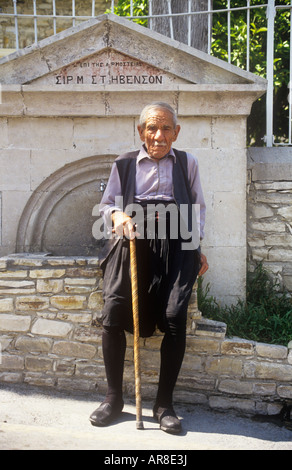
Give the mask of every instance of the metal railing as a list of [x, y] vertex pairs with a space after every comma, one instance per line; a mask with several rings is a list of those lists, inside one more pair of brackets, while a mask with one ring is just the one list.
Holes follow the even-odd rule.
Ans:
[[[273, 111], [274, 89], [274, 31], [275, 19], [278, 11], [285, 9], [292, 12], [292, 0], [290, 0], [290, 4], [281, 5], [275, 0], [269, 0], [265, 3], [256, 5], [252, 5], [252, 0], [246, 0], [246, 6], [238, 7], [232, 6], [232, 0], [226, 0], [226, 8], [218, 10], [212, 9], [212, 0], [206, 0], [207, 9], [202, 11], [192, 11], [192, 4], [191, 0], [186, 0], [188, 7], [187, 12], [181, 13], [173, 13], [171, 5], [171, 0], [167, 0], [168, 12], [161, 15], [153, 15], [153, 0], [148, 0], [148, 16], [134, 16], [134, 0], [129, 0], [130, 12], [130, 16], [125, 17], [130, 20], [140, 19], [148, 19], [148, 28], [152, 29], [152, 23], [154, 18], [169, 18], [169, 23], [170, 37], [174, 39], [174, 31], [173, 22], [175, 17], [183, 16], [188, 18], [188, 27], [187, 44], [191, 45], [192, 23], [191, 19], [195, 15], [207, 15], [208, 39], [207, 50], [209, 54], [213, 53], [212, 48], [213, 17], [217, 14], [227, 14], [227, 59], [230, 64], [232, 61], [232, 44], [231, 42], [232, 14], [238, 11], [246, 11], [246, 70], [250, 71], [250, 38], [251, 12], [260, 9], [265, 10], [267, 19], [266, 30], [267, 37], [266, 40], [267, 45], [266, 52], [266, 76], [268, 83], [268, 87], [266, 97], [266, 134], [263, 138], [267, 147], [271, 147], [274, 145], [292, 145], [292, 100], [288, 92], [292, 86], [292, 53], [290, 49], [289, 83], [287, 93], [287, 106], [289, 110], [288, 125], [288, 137], [285, 142], [275, 143], [273, 133]], [[34, 41], [38, 43], [38, 19], [51, 19], [53, 23], [53, 34], [57, 34], [57, 21], [61, 19], [71, 20], [74, 27], [77, 21], [84, 21], [94, 17], [96, 8], [95, 0], [91, 0], [91, 10], [87, 16], [76, 15], [75, 0], [71, 0], [71, 12], [65, 15], [56, 14], [56, 0], [52, 0], [52, 12], [49, 14], [39, 14], [37, 8], [37, 0], [32, 0], [33, 11], [31, 14], [18, 12], [17, 0], [10, 0], [13, 4], [13, 13], [0, 12], [0, 17], [10, 18], [14, 21], [15, 39], [15, 48], [19, 50], [19, 29], [18, 20], [21, 18], [29, 18], [33, 21], [34, 27]], [[110, 5], [110, 9], [114, 14], [116, 1], [111, 0]], [[290, 27], [290, 45], [292, 38], [292, 32]]]

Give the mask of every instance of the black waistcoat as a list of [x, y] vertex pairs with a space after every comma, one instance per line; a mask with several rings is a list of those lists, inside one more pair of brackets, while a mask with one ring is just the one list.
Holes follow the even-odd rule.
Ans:
[[[173, 165], [173, 193], [174, 199], [179, 208], [181, 203], [190, 205], [195, 202], [192, 199], [188, 178], [187, 157], [186, 152], [173, 149], [176, 156]], [[129, 204], [134, 203], [136, 174], [136, 161], [139, 151], [135, 151], [121, 155], [116, 160], [116, 162], [119, 174], [124, 204], [124, 209]], [[191, 226], [191, 221], [189, 220], [188, 227], [190, 230]], [[191, 215], [191, 211], [189, 211], [189, 218]]]
[[[186, 222], [188, 227], [188, 231], [192, 233], [192, 204], [197, 202], [193, 200], [188, 179], [188, 174], [187, 157], [186, 152], [173, 149], [176, 157], [173, 162], [173, 192], [174, 200], [178, 207], [179, 208], [181, 204], [188, 204], [188, 219]], [[123, 198], [123, 209], [134, 202], [136, 177], [136, 162], [139, 150], [120, 155], [115, 161], [117, 166], [121, 184], [121, 190]], [[99, 254], [101, 268], [103, 264], [114, 245], [119, 240], [110, 239], [102, 249]]]

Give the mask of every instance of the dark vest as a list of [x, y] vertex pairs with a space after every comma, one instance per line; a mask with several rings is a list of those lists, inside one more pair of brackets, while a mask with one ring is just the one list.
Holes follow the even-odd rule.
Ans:
[[[173, 149], [176, 157], [175, 161], [173, 163], [173, 192], [174, 200], [178, 207], [182, 204], [188, 204], [188, 229], [191, 233], [192, 227], [192, 212], [191, 205], [196, 202], [193, 198], [191, 192], [188, 179], [188, 174], [187, 157], [186, 152]], [[136, 160], [140, 150], [136, 151], [130, 152], [121, 155], [115, 160], [117, 167], [121, 183], [121, 188], [123, 199], [124, 210], [130, 204], [134, 203], [136, 176]], [[114, 239], [110, 239], [102, 249], [99, 254], [101, 268], [103, 264], [111, 250], [118, 241]]]
[[[190, 205], [195, 202], [192, 198], [188, 180], [188, 176], [187, 157], [186, 152], [173, 149], [176, 156], [173, 166], [173, 191], [174, 199], [177, 205], [184, 204]], [[120, 156], [116, 159], [116, 162], [120, 178], [124, 205], [124, 209], [129, 204], [133, 203], [135, 194], [136, 161], [139, 151], [135, 151], [133, 152], [127, 153]], [[191, 228], [190, 221], [187, 228]], [[191, 213], [189, 210], [189, 217], [191, 217]]]

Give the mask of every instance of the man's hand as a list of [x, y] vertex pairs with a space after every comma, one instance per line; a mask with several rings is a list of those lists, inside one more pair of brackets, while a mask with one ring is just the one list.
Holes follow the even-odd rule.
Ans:
[[207, 259], [205, 255], [201, 253], [200, 262], [200, 269], [198, 275], [201, 276], [205, 274], [209, 267], [208, 262], [207, 264]]
[[114, 226], [112, 231], [118, 236], [122, 237], [125, 236], [130, 240], [134, 239], [137, 234], [136, 234], [134, 225], [133, 225], [131, 217], [129, 216], [125, 213], [121, 211], [117, 211], [112, 214], [112, 218]]

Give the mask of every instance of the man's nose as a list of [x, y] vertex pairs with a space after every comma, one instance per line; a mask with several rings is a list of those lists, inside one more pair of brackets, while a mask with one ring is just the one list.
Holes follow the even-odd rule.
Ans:
[[164, 134], [162, 130], [158, 129], [156, 132], [155, 137], [156, 140], [164, 140]]

